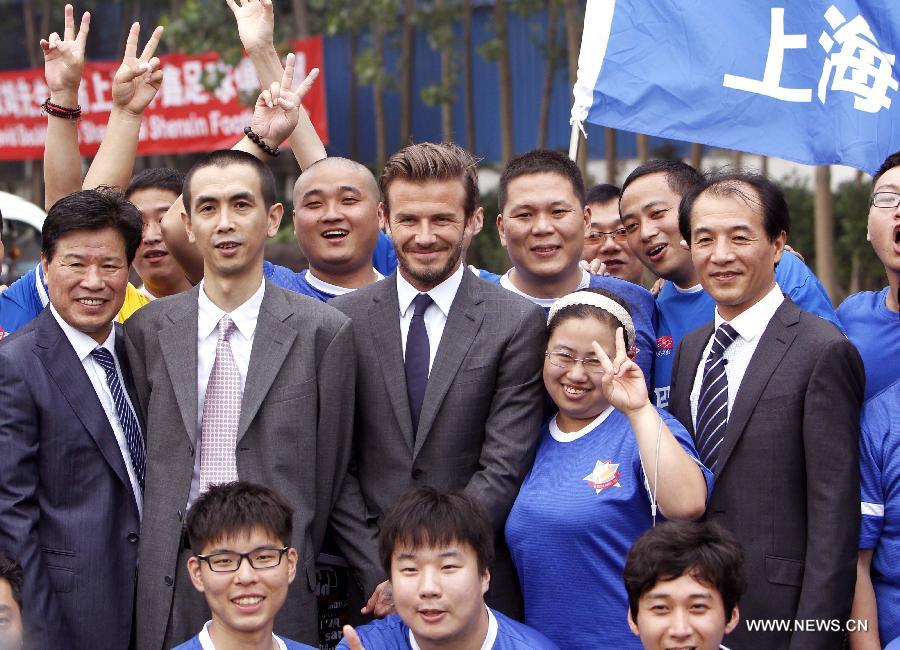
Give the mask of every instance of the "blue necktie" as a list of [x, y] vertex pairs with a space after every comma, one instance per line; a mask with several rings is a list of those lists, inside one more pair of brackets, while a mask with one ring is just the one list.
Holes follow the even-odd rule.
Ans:
[[695, 446], [702, 462], [710, 471], [715, 471], [720, 445], [724, 439], [728, 417], [728, 384], [724, 354], [738, 334], [730, 324], [724, 322], [717, 329], [706, 361], [698, 400], [695, 433]]
[[144, 442], [137, 419], [129, 404], [119, 378], [112, 354], [105, 348], [97, 347], [91, 353], [96, 362], [102, 367], [105, 372], [108, 386], [113, 399], [119, 421], [125, 437], [135, 474], [142, 492], [144, 487], [145, 465], [145, 457]]
[[426, 389], [429, 373], [430, 349], [429, 341], [424, 319], [424, 314], [429, 305], [433, 302], [430, 295], [419, 293], [413, 301], [414, 311], [407, 336], [405, 358], [405, 370], [413, 433], [417, 432], [420, 414]]

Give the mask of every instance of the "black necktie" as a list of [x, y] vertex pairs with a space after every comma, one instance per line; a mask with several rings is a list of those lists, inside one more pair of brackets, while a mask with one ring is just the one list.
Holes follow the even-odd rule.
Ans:
[[108, 386], [113, 399], [120, 426], [123, 431], [131, 459], [133, 468], [141, 490], [143, 492], [145, 468], [145, 454], [143, 438], [136, 418], [128, 402], [121, 384], [112, 355], [107, 349], [98, 346], [91, 353], [96, 362], [102, 367], [105, 372]]
[[701, 460], [708, 469], [715, 471], [720, 445], [724, 439], [728, 417], [728, 384], [724, 354], [726, 349], [737, 338], [737, 333], [731, 325], [723, 322], [717, 329], [706, 361], [698, 400], [695, 433], [695, 445]]
[[419, 293], [413, 301], [414, 311], [407, 336], [405, 356], [405, 368], [407, 388], [413, 432], [416, 433], [429, 374], [430, 346], [424, 319], [424, 314], [429, 305], [433, 302], [430, 295]]

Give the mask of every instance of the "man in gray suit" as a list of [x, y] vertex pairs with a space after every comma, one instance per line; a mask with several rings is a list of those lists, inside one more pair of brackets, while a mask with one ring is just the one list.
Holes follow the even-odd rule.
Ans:
[[[428, 484], [442, 490], [463, 489], [482, 502], [499, 536], [522, 479], [532, 463], [544, 405], [541, 371], [546, 338], [543, 311], [526, 299], [477, 278], [463, 264], [464, 250], [482, 216], [478, 201], [477, 174], [473, 157], [456, 145], [423, 143], [404, 148], [389, 159], [380, 179], [382, 198], [378, 214], [387, 225], [398, 255], [399, 271], [385, 280], [334, 299], [330, 303], [351, 317], [357, 352], [357, 378], [355, 470], [370, 519], [378, 520], [412, 485]], [[503, 544], [492, 572], [491, 602], [507, 613], [521, 615], [517, 579]]]
[[[790, 224], [783, 192], [767, 178], [733, 173], [706, 181], [686, 192], [680, 207], [679, 226], [704, 289], [716, 300], [715, 320], [683, 338], [675, 358], [670, 406], [674, 415], [692, 432], [700, 458], [715, 474], [715, 483], [706, 515], [730, 529], [744, 546], [750, 583], [741, 603], [741, 623], [725, 642], [730, 648], [820, 650], [841, 648], [841, 625], [849, 616], [856, 572], [856, 551], [860, 519], [858, 450], [859, 414], [864, 382], [863, 366], [856, 350], [834, 325], [800, 309], [777, 286], [774, 271], [783, 251]], [[783, 631], [753, 631], [748, 625], [786, 620], [791, 628]], [[794, 629], [796, 620], [806, 629]]]
[[[263, 278], [264, 241], [277, 231], [284, 207], [274, 201], [274, 179], [266, 166], [250, 154], [234, 150], [214, 152], [196, 164], [186, 177], [184, 189], [185, 222], [189, 237], [204, 256], [204, 279], [193, 291], [152, 302], [129, 321], [126, 332], [129, 355], [135, 367], [135, 382], [149, 432], [145, 514], [138, 575], [137, 644], [140, 650], [168, 648], [193, 636], [210, 616], [203, 598], [191, 586], [185, 563], [192, 551], [183, 530], [185, 510], [207, 486], [239, 479], [256, 482], [278, 491], [294, 508], [294, 546], [300, 554], [300, 579], [293, 583], [275, 627], [277, 633], [309, 643], [317, 643], [315, 563], [328, 523], [367, 594], [381, 580], [373, 529], [365, 525], [356, 479], [346, 474], [352, 445], [352, 411], [345, 406], [353, 401], [356, 364], [350, 321], [336, 310], [320, 302], [277, 287]], [[235, 617], [253, 616], [253, 606], [232, 599]], [[262, 583], [250, 590], [266, 598]]]

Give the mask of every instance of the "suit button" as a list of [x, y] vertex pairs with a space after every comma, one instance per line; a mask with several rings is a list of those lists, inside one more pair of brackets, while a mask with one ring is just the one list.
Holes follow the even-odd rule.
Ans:
[[195, 453], [195, 451], [194, 446], [189, 446], [189, 450], [191, 457], [193, 457]]
[[166, 576], [165, 575], [164, 580], [165, 585], [169, 587], [173, 586], [174, 582], [174, 580], [172, 576]]
[[414, 480], [418, 480], [421, 479], [424, 475], [424, 471], [418, 468], [414, 468], [416, 469], [413, 469], [411, 475]]
[[178, 515], [178, 519], [179, 521], [183, 521], [183, 511], [179, 510], [177, 514]]
[[139, 538], [139, 537], [136, 533], [132, 532], [127, 535], [128, 542], [134, 543], [138, 542]]

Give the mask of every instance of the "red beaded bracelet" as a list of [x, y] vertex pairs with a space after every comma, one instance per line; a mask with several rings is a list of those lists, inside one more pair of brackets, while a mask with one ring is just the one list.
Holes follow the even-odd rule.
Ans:
[[74, 108], [65, 107], [51, 102], [49, 98], [40, 105], [44, 113], [51, 116], [75, 121], [81, 118], [82, 110], [79, 104]]

